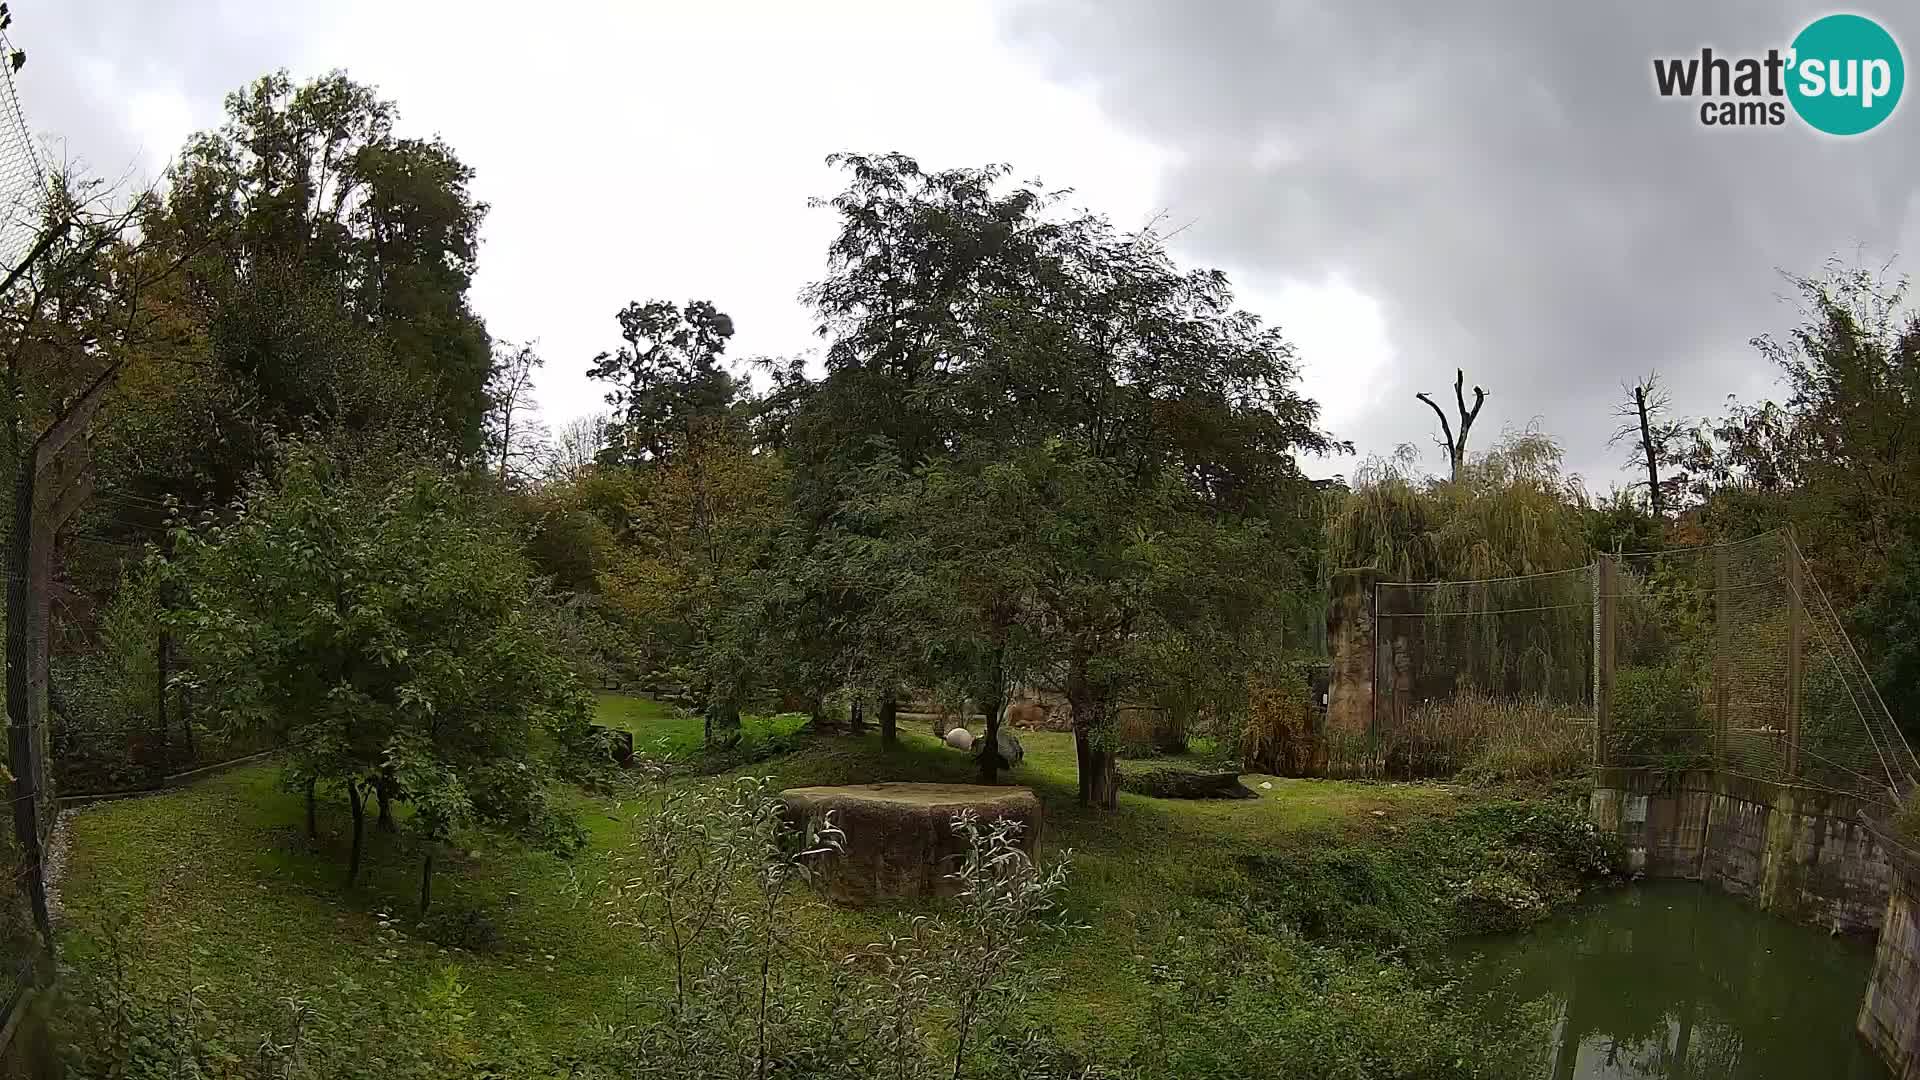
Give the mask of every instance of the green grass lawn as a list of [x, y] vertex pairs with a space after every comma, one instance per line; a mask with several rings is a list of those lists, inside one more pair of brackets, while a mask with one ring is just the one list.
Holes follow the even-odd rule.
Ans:
[[[632, 733], [636, 752], [679, 756], [698, 752], [704, 744], [704, 725], [701, 716], [653, 699], [604, 692], [597, 698], [596, 719], [603, 725]], [[794, 733], [807, 722], [804, 714], [786, 713], [771, 716], [747, 715], [742, 716], [742, 739], [750, 742]]]
[[[500, 942], [488, 952], [465, 952], [434, 945], [412, 933], [418, 866], [403, 837], [371, 833], [367, 869], [354, 889], [343, 886], [348, 817], [345, 805], [323, 805], [321, 841], [304, 837], [302, 798], [279, 788], [274, 766], [255, 764], [168, 794], [91, 806], [74, 817], [62, 893], [62, 946], [68, 963], [97, 966], [113, 928], [131, 945], [136, 975], [152, 986], [204, 984], [207, 1009], [244, 1023], [278, 1009], [281, 998], [306, 998], [323, 1010], [340, 993], [415, 993], [447, 965], [456, 963], [485, 1031], [513, 1022], [529, 1039], [564, 1047], [606, 1010], [623, 975], [654, 980], [660, 960], [644, 940], [610, 925], [593, 900], [597, 858], [625, 842], [627, 817], [644, 806], [606, 801], [567, 788], [592, 838], [588, 852], [570, 862], [478, 838], [442, 864], [436, 877], [436, 909], [482, 912], [498, 926]], [[1060, 977], [1030, 1004], [1035, 1016], [1071, 1043], [1097, 1029], [1102, 1040], [1124, 1043], [1150, 1010], [1141, 970], [1204, 908], [1247, 886], [1241, 857], [1310, 850], [1400, 829], [1410, 820], [1455, 809], [1474, 796], [1451, 786], [1245, 778], [1258, 800], [1163, 802], [1123, 792], [1117, 813], [1079, 809], [1071, 735], [1025, 731], [1026, 762], [1007, 779], [1036, 790], [1044, 805], [1043, 861], [1071, 849], [1074, 870], [1065, 900], [1071, 919], [1087, 929], [1039, 944], [1037, 958]], [[798, 750], [748, 768], [782, 786], [894, 780], [970, 780], [971, 760], [919, 730], [902, 729], [898, 746], [883, 746], [877, 735], [808, 737]], [[698, 744], [700, 721], [646, 700], [608, 695], [600, 701], [601, 720], [683, 748]], [[883, 934], [900, 911], [843, 911], [806, 896], [798, 918], [819, 942], [855, 948]], [[792, 730], [793, 718], [751, 721], [750, 735]]]

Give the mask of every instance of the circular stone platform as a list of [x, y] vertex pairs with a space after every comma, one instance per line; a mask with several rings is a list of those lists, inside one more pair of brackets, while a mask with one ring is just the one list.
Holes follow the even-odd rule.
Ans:
[[878, 783], [863, 785], [794, 788], [781, 792], [789, 820], [798, 825], [818, 825], [830, 811], [835, 825], [845, 834], [843, 854], [823, 858], [816, 866], [816, 882], [830, 898], [851, 904], [876, 900], [951, 895], [959, 886], [950, 879], [965, 857], [965, 842], [953, 832], [952, 818], [963, 809], [972, 809], [984, 822], [1011, 818], [1022, 823], [1018, 845], [1030, 855], [1034, 852], [1042, 825], [1040, 804], [1029, 788], [917, 783]]

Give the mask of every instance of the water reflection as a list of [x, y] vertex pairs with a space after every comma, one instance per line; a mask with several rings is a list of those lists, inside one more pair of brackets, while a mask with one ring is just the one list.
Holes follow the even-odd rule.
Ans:
[[1475, 942], [1468, 986], [1486, 996], [1489, 1012], [1512, 1017], [1522, 1002], [1546, 997], [1553, 1011], [1552, 1036], [1542, 1049], [1538, 1076], [1555, 1080], [1630, 1078], [1670, 1080], [1886, 1080], [1887, 1072], [1853, 1029], [1872, 959], [1871, 943], [1841, 939], [1755, 911], [1739, 901], [1695, 884], [1663, 881], [1603, 894], [1574, 915], [1520, 936]]

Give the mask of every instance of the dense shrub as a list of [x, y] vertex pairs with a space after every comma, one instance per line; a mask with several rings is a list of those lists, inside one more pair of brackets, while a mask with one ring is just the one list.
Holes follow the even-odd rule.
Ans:
[[1238, 746], [1242, 762], [1248, 770], [1281, 776], [1311, 775], [1317, 763], [1315, 721], [1318, 713], [1313, 705], [1308, 681], [1303, 670], [1293, 668], [1274, 680], [1254, 680], [1249, 687], [1247, 716], [1241, 728]]
[[1302, 944], [1272, 935], [1225, 927], [1194, 938], [1179, 954], [1161, 959], [1139, 975], [1154, 988], [1156, 1021], [1145, 1046], [1129, 1064], [1141, 1077], [1220, 1078], [1452, 1078], [1522, 1076], [1544, 1029], [1545, 1017], [1528, 1011], [1500, 1031], [1489, 1031], [1453, 984], [1424, 978], [1407, 966], [1350, 949]]
[[1607, 760], [1615, 765], [1648, 766], [1675, 771], [1701, 767], [1711, 762], [1711, 741], [1700, 683], [1692, 667], [1683, 663], [1660, 666], [1621, 668], [1614, 677]]
[[1616, 839], [1593, 826], [1579, 799], [1542, 801], [1499, 801], [1443, 818], [1417, 821], [1390, 841], [1245, 856], [1241, 862], [1252, 886], [1243, 903], [1257, 914], [1257, 922], [1314, 941], [1369, 942], [1391, 954], [1425, 958], [1450, 936], [1511, 930], [1537, 921], [1591, 882], [1613, 879], [1626, 865]]

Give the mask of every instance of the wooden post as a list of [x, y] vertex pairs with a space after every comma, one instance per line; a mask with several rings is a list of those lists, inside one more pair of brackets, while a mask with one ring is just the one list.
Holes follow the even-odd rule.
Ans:
[[1595, 728], [1594, 764], [1603, 767], [1610, 765], [1611, 703], [1613, 692], [1617, 587], [1617, 564], [1613, 558], [1605, 555], [1598, 555], [1595, 562], [1594, 593], [1594, 699]]
[[1805, 628], [1805, 610], [1803, 597], [1804, 569], [1798, 553], [1790, 547], [1787, 552], [1789, 595], [1788, 612], [1789, 628], [1787, 648], [1786, 695], [1786, 774], [1789, 781], [1797, 781], [1801, 771], [1801, 744], [1803, 701], [1803, 648]]
[[1732, 620], [1728, 610], [1728, 565], [1727, 546], [1714, 547], [1714, 612], [1716, 635], [1713, 670], [1713, 689], [1714, 701], [1712, 743], [1712, 759], [1716, 768], [1725, 764], [1725, 750], [1729, 719], [1729, 665], [1732, 637]]

